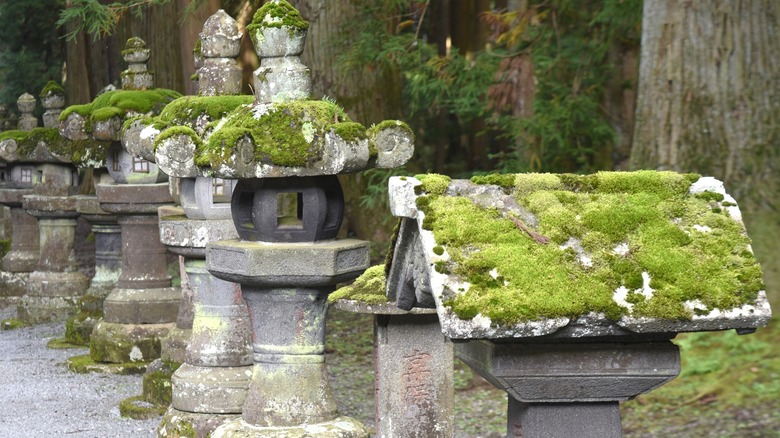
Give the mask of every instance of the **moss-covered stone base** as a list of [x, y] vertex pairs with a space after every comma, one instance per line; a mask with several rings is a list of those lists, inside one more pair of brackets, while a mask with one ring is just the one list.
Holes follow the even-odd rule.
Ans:
[[85, 348], [86, 346], [82, 344], [75, 344], [71, 343], [65, 338], [56, 338], [50, 340], [47, 344], [47, 348], [52, 349], [72, 349]]
[[0, 305], [7, 305], [18, 304], [28, 289], [29, 273], [23, 272], [14, 272], [0, 271]]
[[136, 375], [143, 374], [147, 368], [147, 363], [132, 362], [128, 363], [102, 363], [96, 362], [91, 358], [89, 354], [74, 356], [66, 360], [66, 365], [71, 372], [82, 373], [102, 373], [122, 375]]
[[157, 324], [120, 324], [101, 321], [96, 326], [90, 338], [90, 356], [96, 362], [124, 363], [129, 362], [148, 362], [160, 357], [161, 345], [160, 340], [165, 336], [175, 327], [175, 323]]
[[11, 318], [0, 321], [0, 330], [12, 330], [28, 326], [26, 322], [16, 318]]
[[134, 396], [121, 401], [119, 405], [119, 410], [122, 417], [130, 418], [138, 420], [143, 420], [150, 419], [161, 416], [165, 413], [166, 407], [162, 407], [151, 403], [143, 399], [143, 396]]
[[240, 414], [213, 414], [193, 413], [181, 411], [169, 407], [164, 415], [157, 432], [158, 438], [174, 438], [178, 437], [199, 438], [204, 438], [209, 437], [214, 430], [225, 422], [235, 420], [240, 418]]
[[172, 396], [172, 392], [171, 377], [181, 364], [158, 359], [150, 363], [143, 377], [143, 390], [142, 397], [148, 402], [159, 406], [166, 407], [171, 404]]
[[338, 438], [367, 438], [369, 434], [365, 427], [356, 420], [348, 417], [339, 417], [329, 422], [303, 425], [292, 427], [258, 427], [247, 423], [241, 418], [226, 423], [221, 426], [212, 434], [212, 438]]
[[106, 294], [99, 296], [94, 295], [89, 292], [79, 300], [80, 312], [72, 316], [66, 321], [65, 329], [65, 341], [71, 344], [89, 346], [90, 336], [95, 326], [103, 316], [102, 308], [104, 299]]

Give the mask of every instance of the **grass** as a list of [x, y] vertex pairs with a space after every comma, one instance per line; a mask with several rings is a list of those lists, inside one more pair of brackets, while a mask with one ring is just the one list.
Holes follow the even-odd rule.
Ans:
[[[776, 318], [768, 326], [751, 335], [738, 336], [734, 331], [680, 335], [675, 341], [682, 350], [682, 372], [679, 377], [661, 388], [622, 404], [624, 437], [633, 437], [778, 437], [780, 429], [780, 349], [774, 346], [780, 344], [780, 321]], [[328, 316], [327, 357], [332, 386], [342, 414], [356, 418], [372, 429], [374, 421], [373, 380], [372, 317], [331, 309]], [[506, 396], [472, 372], [461, 362], [456, 360], [455, 379], [456, 438], [505, 437]]]

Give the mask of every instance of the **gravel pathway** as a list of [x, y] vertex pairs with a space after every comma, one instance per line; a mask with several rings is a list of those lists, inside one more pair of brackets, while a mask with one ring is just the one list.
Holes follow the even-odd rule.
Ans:
[[[36, 325], [32, 327], [0, 332], [0, 438], [23, 438], [37, 436], [92, 438], [112, 437], [153, 437], [160, 419], [140, 421], [120, 418], [117, 404], [124, 398], [141, 394], [141, 376], [120, 376], [101, 374], [78, 374], [68, 371], [63, 362], [69, 357], [86, 353], [87, 349], [53, 350], [46, 347], [48, 340], [64, 335], [64, 323]], [[15, 316], [15, 307], [0, 308], [0, 320]]]

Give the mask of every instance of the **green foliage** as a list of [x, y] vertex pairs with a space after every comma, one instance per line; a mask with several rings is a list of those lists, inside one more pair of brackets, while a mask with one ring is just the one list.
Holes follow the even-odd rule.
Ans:
[[36, 0], [14, 1], [0, 1], [0, 103], [5, 105], [12, 111], [16, 111], [16, 99], [26, 91], [36, 96], [49, 80], [62, 81], [63, 48], [59, 41], [57, 29], [52, 26], [64, 2], [60, 0]]
[[[459, 136], [487, 136], [497, 139], [488, 151], [495, 169], [477, 170], [584, 172], [613, 167], [608, 158], [616, 135], [602, 106], [606, 85], [615, 78], [608, 57], [609, 51], [617, 47], [636, 47], [640, 42], [641, 0], [576, 0], [529, 1], [527, 11], [487, 12], [482, 18], [493, 30], [492, 42], [481, 50], [466, 53], [455, 46], [446, 51], [431, 42], [436, 40], [436, 30], [431, 22], [430, 4], [411, 0], [357, 1], [359, 18], [338, 38], [342, 43], [337, 65], [348, 71], [363, 70], [370, 74], [389, 71], [402, 77], [405, 119], [409, 120], [418, 134], [417, 156], [422, 168], [429, 168], [435, 145], [448, 135], [451, 150]], [[523, 115], [515, 108], [520, 96], [535, 86], [532, 113]], [[467, 152], [450, 150], [450, 154], [462, 160], [475, 159]], [[464, 168], [464, 163], [456, 164], [440, 170], [452, 174]], [[521, 70], [522, 59], [529, 59], [533, 77]], [[441, 114], [448, 114], [446, 126], [442, 126]]]
[[171, 0], [129, 0], [109, 2], [102, 2], [98, 0], [73, 0], [68, 3], [67, 7], [62, 10], [56, 23], [58, 27], [67, 28], [66, 39], [73, 40], [79, 32], [84, 31], [93, 36], [94, 39], [113, 34], [119, 21], [125, 14], [130, 13], [136, 16], [142, 16], [145, 6], [168, 4]]

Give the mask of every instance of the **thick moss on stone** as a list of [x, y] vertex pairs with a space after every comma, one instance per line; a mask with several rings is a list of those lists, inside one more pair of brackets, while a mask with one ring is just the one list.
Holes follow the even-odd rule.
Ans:
[[[469, 319], [481, 314], [501, 325], [557, 317], [577, 317], [592, 311], [617, 319], [624, 315], [670, 319], [689, 319], [694, 316], [689, 303], [698, 303], [700, 313], [715, 309], [729, 309], [753, 302], [764, 287], [760, 268], [748, 248], [750, 242], [739, 222], [714, 211], [709, 201], [687, 193], [696, 176], [646, 171], [642, 172], [604, 172], [590, 176], [558, 175], [562, 186], [555, 188], [554, 179], [545, 177], [538, 191], [533, 188], [538, 175], [517, 175], [515, 196], [520, 204], [536, 216], [539, 224], [535, 231], [552, 239], [550, 244], [540, 244], [498, 210], [480, 207], [467, 198], [443, 196], [441, 188], [424, 188], [428, 199], [417, 206], [427, 215], [424, 227], [433, 231], [437, 244], [444, 247], [451, 258], [447, 269], [471, 285], [467, 292], [450, 295], [446, 303], [460, 318]], [[628, 289], [627, 301], [633, 308], [618, 303], [613, 297], [619, 287]], [[647, 286], [653, 289], [649, 298], [639, 292]], [[645, 285], [643, 275], [651, 280]]]
[[224, 96], [184, 96], [172, 101], [166, 106], [155, 120], [174, 125], [192, 125], [200, 117], [205, 115], [211, 120], [216, 120], [221, 118], [241, 105], [247, 105], [253, 102], [254, 97], [250, 95], [226, 95]]
[[134, 375], [143, 374], [146, 369], [146, 363], [102, 363], [94, 361], [89, 354], [85, 354], [72, 357], [66, 360], [66, 365], [70, 371], [82, 374], [90, 372], [106, 372], [119, 375]]
[[423, 184], [416, 187], [417, 194], [424, 193], [432, 195], [443, 195], [447, 189], [451, 181], [449, 176], [437, 174], [422, 174], [414, 176]]
[[491, 174], [489, 175], [479, 175], [471, 177], [471, 182], [482, 185], [496, 185], [506, 189], [512, 188], [514, 186], [515, 176], [512, 174]]
[[39, 95], [40, 98], [44, 98], [53, 95], [64, 95], [65, 91], [63, 87], [53, 81], [48, 81], [47, 83], [41, 91]]
[[411, 128], [406, 123], [399, 120], [386, 120], [374, 125], [373, 125], [366, 130], [366, 134], [369, 141], [369, 156], [374, 157], [378, 155], [378, 152], [374, 140], [379, 132], [391, 128], [399, 128], [405, 131], [409, 134], [410, 138], [414, 138], [414, 134]]
[[354, 141], [367, 139], [366, 128], [362, 124], [355, 122], [346, 122], [342, 123], [337, 123], [333, 125], [334, 132], [340, 137], [347, 142], [354, 142]]
[[307, 30], [309, 26], [308, 22], [304, 20], [299, 11], [292, 6], [287, 0], [282, 0], [278, 2], [269, 2], [264, 5], [254, 14], [252, 22], [245, 28], [251, 35], [260, 29], [273, 27], [278, 28], [285, 27], [302, 30]]
[[261, 163], [290, 167], [301, 167], [320, 159], [325, 142], [325, 134], [338, 124], [351, 121], [341, 107], [331, 102], [318, 100], [278, 102], [269, 105], [241, 106], [232, 112], [215, 127], [216, 129], [203, 146], [196, 150], [195, 163], [200, 166], [210, 166], [215, 169], [224, 163], [229, 163], [235, 152], [236, 143], [243, 137], [248, 137], [254, 145], [254, 159]]
[[175, 91], [166, 89], [154, 89], [150, 90], [115, 90], [106, 92], [95, 98], [92, 102], [87, 104], [70, 106], [61, 113], [59, 119], [64, 120], [72, 113], [78, 113], [93, 122], [107, 120], [115, 116], [123, 117], [129, 112], [145, 114], [150, 112], [159, 113], [163, 107], [175, 99], [181, 97], [181, 94]]
[[138, 420], [143, 420], [150, 419], [162, 416], [167, 409], [167, 406], [160, 406], [150, 403], [139, 396], [135, 396], [122, 400], [119, 405], [119, 410], [121, 417], [130, 418]]
[[38, 127], [30, 131], [12, 130], [0, 133], [0, 141], [11, 139], [17, 142], [17, 148], [16, 152], [23, 161], [27, 159], [35, 150], [40, 142], [45, 143], [50, 150], [56, 153], [66, 150], [68, 141], [60, 136], [59, 131], [55, 128], [46, 128]]
[[174, 126], [164, 130], [155, 138], [154, 146], [156, 150], [160, 143], [166, 139], [179, 135], [184, 135], [190, 137], [197, 148], [197, 146], [202, 144], [201, 139], [193, 129], [187, 126]]
[[385, 265], [376, 265], [369, 268], [350, 285], [341, 288], [329, 295], [328, 300], [332, 303], [339, 300], [344, 299], [360, 301], [370, 304], [377, 304], [389, 302], [386, 295], [386, 286]]

